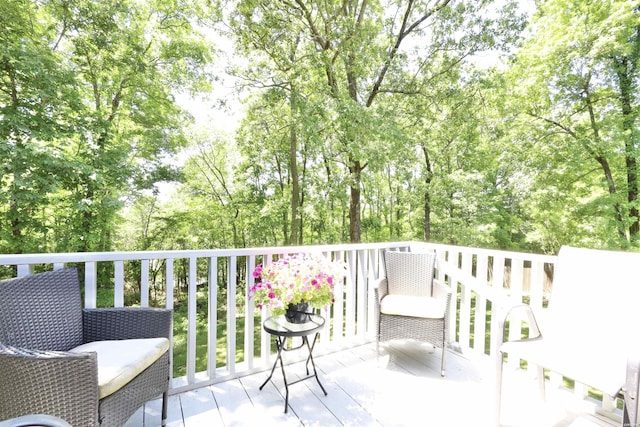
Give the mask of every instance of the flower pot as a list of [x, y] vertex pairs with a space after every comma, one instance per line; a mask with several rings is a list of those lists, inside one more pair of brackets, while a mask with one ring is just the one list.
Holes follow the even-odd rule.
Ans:
[[289, 304], [285, 314], [285, 318], [291, 323], [299, 324], [308, 322], [310, 318], [311, 313], [309, 309], [309, 303], [305, 302], [303, 302], [296, 304]]

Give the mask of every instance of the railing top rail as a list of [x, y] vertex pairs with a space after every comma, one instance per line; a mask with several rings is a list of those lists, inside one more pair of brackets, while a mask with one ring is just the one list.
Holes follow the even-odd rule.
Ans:
[[500, 256], [507, 259], [527, 260], [548, 263], [555, 263], [558, 255], [549, 255], [524, 252], [509, 251], [503, 250], [450, 245], [435, 243], [426, 243], [427, 247], [441, 250], [450, 251], [454, 250], [463, 253], [471, 253], [476, 255], [493, 256]]
[[409, 247], [411, 242], [384, 242], [379, 243], [339, 244], [304, 246], [289, 246], [254, 248], [218, 249], [194, 250], [174, 250], [152, 251], [120, 252], [93, 252], [59, 253], [15, 254], [8, 254], [0, 255], [0, 265], [15, 265], [49, 263], [108, 261], [121, 261], [151, 259], [161, 259], [166, 258], [170, 259], [212, 257], [243, 256], [311, 252], [330, 252], [375, 249], [383, 249], [393, 247]]

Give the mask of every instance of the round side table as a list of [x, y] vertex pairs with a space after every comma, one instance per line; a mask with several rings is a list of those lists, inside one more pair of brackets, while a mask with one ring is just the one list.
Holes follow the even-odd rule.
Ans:
[[[314, 377], [325, 395], [328, 395], [318, 377], [316, 368], [312, 354], [313, 350], [320, 331], [324, 326], [325, 320], [321, 315], [311, 314], [308, 322], [297, 324], [288, 322], [284, 316], [273, 316], [266, 319], [263, 323], [263, 327], [265, 331], [276, 338], [277, 356], [270, 373], [268, 377], [260, 387], [260, 391], [271, 379], [279, 361], [283, 377], [285, 388], [285, 402], [284, 413], [288, 412], [289, 385]], [[282, 355], [283, 351], [296, 350], [304, 346], [307, 347], [309, 354], [305, 364], [307, 376], [290, 383], [287, 382]], [[286, 340], [293, 337], [302, 337], [302, 343], [298, 346], [291, 348], [286, 347]], [[313, 374], [310, 374], [309, 367], [310, 362], [313, 369]], [[314, 335], [311, 344], [308, 337]]]

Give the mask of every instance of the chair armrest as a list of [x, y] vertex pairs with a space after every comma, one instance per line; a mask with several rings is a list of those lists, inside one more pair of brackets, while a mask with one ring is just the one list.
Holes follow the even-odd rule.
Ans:
[[104, 308], [100, 309], [83, 309], [83, 337], [85, 343], [95, 341], [165, 337], [169, 339], [172, 333], [172, 310], [153, 308]]
[[39, 414], [31, 414], [3, 421], [0, 421], [0, 427], [67, 427], [71, 427], [71, 425], [61, 418], [49, 415]]
[[436, 279], [433, 279], [432, 288], [432, 297], [438, 300], [442, 300], [445, 305], [445, 319], [448, 319], [450, 308], [450, 302], [452, 293], [451, 288], [443, 283]]
[[433, 279], [432, 296], [437, 299], [450, 298], [452, 292], [450, 287], [436, 279]]
[[501, 343], [507, 342], [509, 339], [505, 336], [506, 330], [505, 326], [509, 320], [514, 316], [521, 313], [526, 316], [529, 327], [529, 338], [515, 341], [523, 341], [541, 338], [541, 333], [537, 321], [531, 307], [527, 304], [518, 304], [508, 309], [505, 315], [498, 323], [498, 329], [499, 337], [501, 337]]
[[375, 298], [378, 305], [379, 305], [382, 298], [388, 294], [388, 282], [386, 277], [382, 277], [377, 279], [376, 279], [374, 283], [374, 288]]
[[0, 415], [0, 419], [19, 417], [30, 414], [44, 414], [57, 416], [76, 426], [98, 425], [98, 400], [97, 357], [96, 353], [71, 353], [67, 352], [30, 350], [7, 345], [0, 343]]

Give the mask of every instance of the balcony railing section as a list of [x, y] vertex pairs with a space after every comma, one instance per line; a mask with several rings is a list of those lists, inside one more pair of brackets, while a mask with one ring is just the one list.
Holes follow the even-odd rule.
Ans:
[[[273, 361], [274, 349], [270, 337], [260, 326], [267, 313], [254, 307], [247, 293], [253, 282], [252, 272], [258, 263], [268, 263], [284, 254], [319, 252], [332, 259], [343, 260], [347, 265], [347, 276], [336, 288], [335, 303], [329, 311], [323, 311], [328, 326], [322, 331], [317, 351], [328, 352], [376, 340], [375, 305], [373, 287], [376, 278], [384, 275], [383, 253], [388, 250], [433, 250], [437, 253], [436, 278], [449, 284], [455, 297], [451, 299], [449, 333], [450, 347], [457, 351], [482, 357], [495, 356], [501, 339], [498, 335], [498, 323], [508, 307], [526, 302], [537, 312], [544, 310], [553, 279], [555, 256], [416, 242], [392, 242], [386, 243], [206, 250], [0, 255], [0, 267], [18, 276], [74, 265], [82, 272], [85, 307], [107, 306], [120, 307], [130, 305], [128, 292], [139, 292], [139, 306], [159, 306], [187, 312], [174, 326], [172, 353], [173, 373], [172, 394], [267, 369]], [[519, 322], [510, 322], [509, 338], [516, 338], [527, 334], [526, 327]], [[574, 392], [581, 396], [587, 395], [587, 388], [577, 384]], [[105, 304], [101, 291], [104, 287], [112, 298]], [[551, 374], [552, 382], [559, 383], [563, 378]]]

